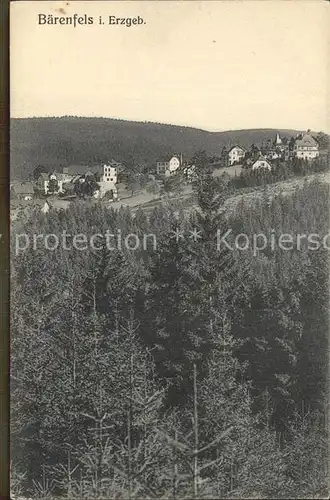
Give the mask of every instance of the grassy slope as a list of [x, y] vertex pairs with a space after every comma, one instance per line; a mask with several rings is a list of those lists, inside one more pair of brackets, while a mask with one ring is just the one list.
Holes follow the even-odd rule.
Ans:
[[[247, 203], [253, 203], [256, 199], [261, 198], [264, 194], [266, 188], [267, 196], [272, 197], [281, 194], [288, 194], [292, 193], [296, 190], [302, 188], [305, 183], [309, 183], [315, 181], [323, 183], [330, 184], [330, 172], [325, 173], [311, 174], [306, 176], [289, 179], [264, 186], [259, 186], [237, 190], [237, 194], [235, 193], [226, 200], [225, 205], [226, 210], [233, 210], [238, 203], [244, 198]], [[157, 206], [166, 203], [166, 199], [159, 199], [151, 201], [147, 197], [143, 203], [137, 198], [132, 198], [129, 203], [119, 201], [111, 206], [118, 208], [122, 205], [132, 206], [133, 212], [140, 208], [149, 214]], [[178, 202], [181, 208], [189, 212], [197, 207], [191, 189], [179, 196], [173, 197], [168, 200], [169, 203]]]

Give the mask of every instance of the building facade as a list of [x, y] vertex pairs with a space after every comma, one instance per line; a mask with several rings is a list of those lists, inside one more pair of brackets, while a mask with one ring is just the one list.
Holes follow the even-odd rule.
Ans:
[[173, 175], [180, 167], [182, 162], [180, 157], [176, 155], [174, 155], [169, 157], [162, 160], [157, 161], [156, 164], [156, 170], [158, 175], [167, 177]]
[[46, 195], [50, 193], [54, 194], [63, 193], [63, 185], [62, 174], [58, 174], [54, 172], [52, 173], [41, 173], [37, 181], [37, 186], [39, 191]]
[[117, 182], [117, 177], [118, 173], [117, 168], [113, 166], [108, 164], [104, 164], [101, 169], [100, 177], [99, 181], [105, 183], [109, 183], [113, 184], [113, 187]]
[[317, 158], [319, 155], [319, 147], [318, 143], [311, 134], [309, 130], [306, 133], [296, 139], [294, 143], [293, 150], [293, 156], [303, 159], [311, 160]]
[[228, 155], [228, 161], [229, 165], [233, 165], [233, 164], [242, 162], [244, 158], [246, 153], [245, 149], [237, 145], [236, 145], [229, 150]]
[[34, 188], [32, 183], [30, 182], [15, 182], [11, 184], [10, 189], [10, 194], [12, 198], [14, 198], [28, 201], [33, 199], [34, 195]]

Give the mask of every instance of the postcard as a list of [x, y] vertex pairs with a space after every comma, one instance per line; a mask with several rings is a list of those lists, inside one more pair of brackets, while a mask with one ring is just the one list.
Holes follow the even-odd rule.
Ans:
[[330, 3], [322, 0], [282, 1], [22, 1], [10, 4], [10, 225], [11, 229], [10, 376], [10, 484], [12, 500], [49, 499], [154, 499], [329, 498], [329, 186], [330, 182], [329, 133]]

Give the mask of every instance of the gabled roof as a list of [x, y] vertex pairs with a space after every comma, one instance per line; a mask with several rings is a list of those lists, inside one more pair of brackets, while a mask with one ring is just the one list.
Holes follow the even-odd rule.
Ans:
[[297, 146], [313, 146], [317, 147], [318, 146], [318, 142], [316, 140], [311, 134], [307, 133], [305, 133], [302, 137], [295, 140], [296, 147]]
[[66, 167], [65, 166], [67, 174], [78, 176], [79, 175], [80, 176], [84, 174], [88, 171], [92, 171], [93, 173], [97, 173], [103, 168], [99, 165], [92, 166], [86, 165], [71, 165]]
[[228, 153], [229, 154], [233, 149], [237, 148], [240, 149], [245, 152], [246, 152], [246, 149], [244, 147], [237, 145], [232, 146], [229, 150]]
[[11, 186], [11, 190], [17, 194], [18, 195], [26, 195], [33, 194], [34, 192], [34, 188], [32, 183], [30, 182], [22, 182], [18, 183], [13, 183]]
[[268, 160], [265, 156], [261, 155], [253, 162], [252, 166], [253, 165], [258, 162], [260, 161], [265, 162], [269, 165], [271, 166], [270, 162]]
[[69, 208], [70, 203], [71, 202], [67, 200], [63, 200], [54, 198], [55, 199], [47, 200], [47, 201], [50, 207], [56, 210], [65, 210]]
[[88, 172], [94, 174], [104, 173], [103, 172], [103, 166], [110, 166], [114, 168], [118, 168], [123, 167], [121, 163], [116, 161], [113, 159], [109, 160], [111, 161], [103, 162], [98, 164], [92, 165], [70, 165], [66, 167], [64, 167], [66, 171], [67, 172], [63, 175], [68, 175], [80, 176], [85, 174]]
[[43, 180], [48, 181], [49, 179], [49, 177], [50, 173], [42, 172], [41, 172], [39, 176], [39, 180], [41, 178]]
[[107, 166], [111, 166], [115, 168], [119, 168], [123, 167], [122, 163], [115, 161], [117, 160], [112, 159], [111, 160], [105, 163], [103, 163]]
[[180, 156], [176, 154], [170, 154], [172, 155], [167, 155], [162, 158], [158, 159], [157, 162], [157, 163], [162, 162], [168, 162], [173, 158], [178, 158], [176, 159], [180, 160]]
[[38, 180], [40, 178], [45, 181], [48, 181], [52, 175], [54, 175], [56, 176], [56, 180], [59, 181], [63, 180], [67, 178], [68, 174], [59, 173], [55, 171], [54, 171], [46, 173], [47, 172], [44, 172], [40, 173]]
[[84, 177], [91, 176], [96, 175], [94, 174], [96, 173], [91, 170], [87, 170], [89, 171], [86, 171], [84, 175], [86, 176]]

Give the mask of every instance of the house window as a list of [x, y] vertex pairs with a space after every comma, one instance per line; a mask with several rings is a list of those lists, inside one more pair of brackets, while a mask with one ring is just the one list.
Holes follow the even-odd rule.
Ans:
[[110, 178], [110, 181], [113, 181], [113, 178]]

